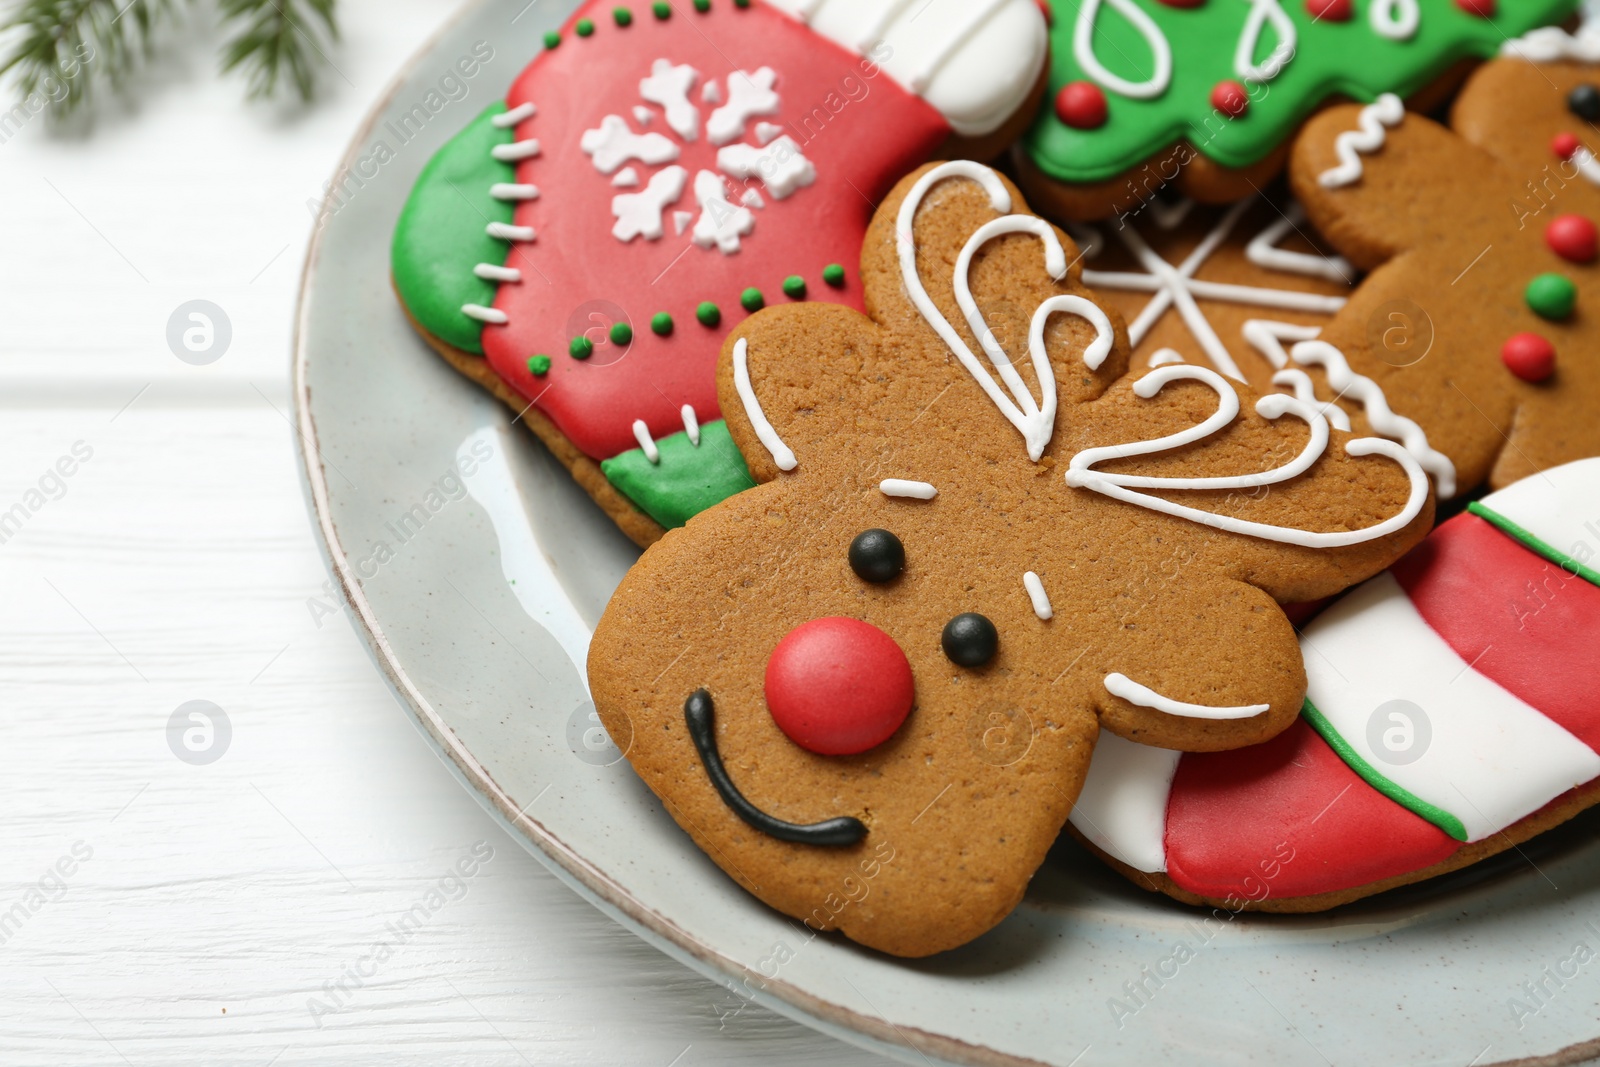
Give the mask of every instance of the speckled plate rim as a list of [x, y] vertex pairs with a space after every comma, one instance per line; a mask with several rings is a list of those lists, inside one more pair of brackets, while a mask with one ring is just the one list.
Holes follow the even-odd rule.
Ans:
[[[427, 700], [388, 640], [371, 602], [364, 596], [332, 515], [329, 486], [322, 463], [307, 371], [310, 359], [310, 297], [315, 285], [325, 226], [338, 208], [325, 199], [315, 220], [302, 271], [293, 322], [291, 372], [299, 469], [318, 544], [338, 591], [350, 608], [355, 629], [391, 691], [452, 774], [474, 796], [495, 821], [559, 879], [603, 913], [667, 955], [739, 995], [826, 1034], [901, 1062], [927, 1064], [932, 1059], [974, 1067], [1047, 1067], [1051, 1065], [918, 1028], [899, 1025], [816, 996], [785, 980], [769, 978], [696, 938], [601, 871], [544, 826], [521, 810]], [[387, 108], [397, 98], [406, 81], [451, 31], [497, 0], [472, 0], [445, 19], [401, 66], [371, 106], [332, 173], [334, 188], [347, 176]], [[1478, 1067], [1569, 1067], [1600, 1059], [1600, 1036], [1545, 1055], [1498, 1061]], [[749, 982], [760, 981], [759, 992]]]

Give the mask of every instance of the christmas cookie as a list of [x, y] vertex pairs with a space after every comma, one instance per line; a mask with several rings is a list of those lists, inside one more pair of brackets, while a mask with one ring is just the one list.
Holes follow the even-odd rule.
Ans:
[[1456, 80], [1447, 76], [1465, 60], [1490, 58], [1508, 38], [1565, 19], [1578, 0], [1475, 0], [1469, 3], [1428, 0], [1050, 0], [1052, 65], [1047, 101], [1017, 154], [1023, 183], [1045, 214], [1065, 218], [1095, 218], [1126, 209], [1172, 182], [1185, 194], [1216, 204], [1249, 196], [1277, 174], [1296, 129], [1321, 105], [1344, 96], [1366, 103], [1392, 92], [1426, 107]]
[[1233, 379], [1248, 382], [1260, 392], [1286, 391], [1317, 405], [1337, 429], [1350, 429], [1347, 413], [1327, 399], [1317, 399], [1306, 371], [1290, 365], [1287, 349], [1300, 341], [1316, 339], [1331, 317], [1343, 307], [1360, 272], [1342, 258], [1328, 253], [1297, 204], [1279, 191], [1220, 208], [1201, 205], [1192, 200], [1157, 198], [1110, 223], [1067, 227], [1084, 253], [1083, 279], [1102, 302], [1119, 310], [1127, 320], [1135, 368], [1186, 362], [1208, 366]]
[[678, 823], [733, 879], [783, 913], [891, 953], [916, 957], [958, 945], [988, 930], [1012, 909], [1066, 819], [1101, 731], [1138, 743], [1214, 751], [1266, 739], [1296, 719], [1306, 684], [1295, 636], [1278, 603], [1323, 597], [1379, 571], [1424, 535], [1431, 513], [1427, 475], [1392, 441], [1350, 438], [1293, 396], [1260, 397], [1207, 367], [1171, 365], [1131, 374], [1125, 330], [1082, 286], [1073, 243], [1026, 209], [1018, 193], [991, 169], [960, 161], [923, 168], [904, 179], [878, 209], [859, 259], [865, 311], [813, 303], [771, 307], [740, 324], [726, 340], [717, 372], [723, 415], [759, 487], [727, 499], [653, 545], [619, 586], [594, 635], [588, 675], [601, 720]]
[[[1292, 363], [1313, 369], [1349, 407], [1365, 407], [1357, 422], [1391, 434], [1380, 422], [1408, 423], [1409, 447], [1428, 461], [1442, 496], [1464, 493], [1485, 482], [1499, 488], [1566, 461], [1600, 455], [1600, 421], [1591, 416], [1600, 388], [1600, 322], [1585, 305], [1600, 279], [1594, 260], [1600, 193], [1589, 181], [1529, 170], [1519, 146], [1547, 135], [1529, 115], [1542, 114], [1546, 129], [1572, 92], [1523, 58], [1505, 58], [1487, 64], [1455, 110], [1466, 137], [1400, 108], [1392, 97], [1364, 107], [1338, 106], [1315, 117], [1295, 144], [1290, 170], [1292, 184], [1311, 219], [1335, 249], [1358, 267], [1372, 272], [1317, 339], [1291, 348]], [[1426, 338], [1398, 348], [1389, 342], [1395, 333]]]
[[1600, 800], [1600, 713], [1589, 677], [1600, 629], [1600, 458], [1557, 467], [1489, 495], [1446, 523], [1390, 571], [1351, 592], [1307, 626], [1303, 639], [1309, 687], [1302, 721], [1265, 745], [1224, 753], [1187, 756], [1103, 738], [1071, 820], [1076, 832], [1137, 882], [1187, 901], [1278, 911], [1314, 911], [1453, 870], [1517, 845]]
[[392, 257], [394, 283], [407, 314], [440, 354], [511, 406], [633, 540], [645, 545], [714, 501], [752, 484], [719, 412], [713, 375], [717, 351], [729, 330], [761, 306], [811, 301], [861, 306], [861, 281], [850, 267], [876, 197], [935, 150], [993, 154], [1016, 136], [1044, 82], [1045, 24], [1032, 0], [933, 0], [914, 9], [892, 0], [701, 0], [622, 6], [597, 1], [584, 4], [499, 101], [447, 145], [425, 168], [397, 226]]

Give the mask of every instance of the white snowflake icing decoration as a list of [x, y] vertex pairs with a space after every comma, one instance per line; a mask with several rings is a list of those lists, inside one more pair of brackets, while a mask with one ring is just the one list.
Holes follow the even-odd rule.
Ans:
[[[637, 190], [612, 197], [613, 235], [621, 242], [660, 239], [666, 231], [665, 218], [670, 209], [676, 233], [688, 231], [696, 246], [736, 254], [756, 227], [755, 210], [764, 210], [768, 198], [779, 202], [814, 183], [817, 171], [797, 142], [772, 121], [754, 121], [777, 115], [781, 105], [776, 73], [769, 67], [734, 72], [722, 80], [706, 79], [691, 66], [657, 58], [639, 87], [640, 98], [660, 111], [638, 104], [630, 110], [638, 127], [649, 127], [659, 118], [672, 136], [658, 130], [637, 131], [623, 115], [609, 114], [581, 135], [580, 146], [600, 174], [610, 176], [615, 187]], [[717, 149], [715, 170], [701, 168], [693, 174], [677, 163], [685, 146], [702, 138]], [[687, 193], [692, 196], [699, 213], [673, 209]], [[746, 183], [757, 178], [765, 185], [766, 198]], [[663, 168], [643, 179], [639, 169]], [[703, 116], [701, 104], [715, 107]], [[697, 105], [693, 89], [701, 85]]]

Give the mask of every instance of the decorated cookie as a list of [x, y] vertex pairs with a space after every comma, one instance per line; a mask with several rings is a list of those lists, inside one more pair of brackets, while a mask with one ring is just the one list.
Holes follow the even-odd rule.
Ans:
[[1104, 739], [1072, 817], [1074, 830], [1135, 880], [1185, 900], [1280, 911], [1317, 910], [1456, 869], [1519, 844], [1600, 800], [1600, 715], [1590, 678], [1600, 628], [1600, 458], [1560, 466], [1489, 495], [1446, 523], [1390, 571], [1349, 593], [1309, 625], [1303, 637], [1309, 688], [1302, 721], [1267, 744], [1226, 753], [1185, 755]]
[[935, 150], [993, 154], [1015, 136], [1043, 85], [1046, 28], [1033, 0], [933, 0], [914, 9], [892, 0], [701, 0], [622, 6], [597, 1], [584, 4], [499, 101], [447, 145], [425, 168], [398, 224], [392, 256], [394, 283], [407, 314], [442, 356], [511, 405], [633, 540], [645, 545], [707, 505], [752, 483], [720, 417], [714, 380], [715, 355], [730, 328], [762, 306], [811, 301], [861, 307], [862, 286], [851, 265], [876, 197]]
[[1377, 572], [1424, 535], [1432, 513], [1426, 473], [1392, 441], [1350, 438], [1293, 396], [1261, 397], [1203, 365], [1167, 366], [1131, 374], [1125, 329], [1083, 287], [1072, 242], [1026, 209], [1014, 188], [988, 167], [958, 162], [922, 168], [902, 181], [879, 208], [860, 253], [865, 311], [812, 303], [767, 308], [731, 332], [718, 367], [719, 393], [731, 435], [759, 485], [704, 512], [650, 548], [618, 588], [595, 633], [588, 674], [600, 717], [677, 822], [732, 878], [781, 912], [896, 955], [919, 956], [962, 944], [1011, 911], [1068, 815], [1101, 730], [1141, 744], [1216, 751], [1266, 739], [1296, 719], [1306, 683], [1295, 635], [1277, 603], [1318, 598]]
[[1343, 96], [1367, 103], [1386, 92], [1412, 98], [1424, 108], [1451, 86], [1460, 61], [1491, 57], [1508, 38], [1561, 20], [1573, 12], [1577, 0], [1514, 0], [1471, 2], [1412, 0], [1050, 0], [1052, 68], [1047, 99], [1018, 154], [1024, 184], [1047, 215], [1091, 219], [1130, 207], [1174, 181], [1185, 194], [1216, 204], [1239, 199], [1266, 185], [1282, 166], [1287, 145], [1300, 125], [1323, 103]]
[[[1291, 348], [1292, 363], [1326, 374], [1328, 391], [1365, 406], [1364, 422], [1387, 434], [1380, 422], [1401, 421], [1409, 445], [1431, 468], [1442, 496], [1461, 494], [1485, 482], [1499, 488], [1566, 461], [1600, 455], [1600, 421], [1591, 416], [1600, 388], [1600, 320], [1583, 303], [1598, 291], [1594, 250], [1600, 191], [1586, 179], [1562, 180], [1529, 170], [1514, 147], [1542, 134], [1508, 93], [1513, 80], [1546, 117], [1569, 95], [1523, 58], [1506, 58], [1489, 63], [1478, 75], [1489, 90], [1471, 89], [1455, 112], [1478, 146], [1422, 116], [1403, 112], [1393, 98], [1330, 109], [1311, 121], [1297, 141], [1291, 163], [1291, 181], [1313, 222], [1338, 252], [1370, 274], [1317, 339]], [[1418, 337], [1418, 343], [1393, 346], [1395, 335]]]
[[1350, 429], [1347, 413], [1325, 397], [1318, 400], [1306, 371], [1290, 365], [1287, 349], [1300, 341], [1316, 339], [1333, 314], [1342, 309], [1360, 272], [1340, 257], [1328, 253], [1295, 201], [1276, 191], [1221, 208], [1201, 205], [1192, 200], [1158, 198], [1117, 219], [1103, 224], [1068, 226], [1084, 253], [1083, 281], [1127, 319], [1135, 368], [1187, 362], [1206, 366], [1264, 392], [1287, 391], [1317, 405], [1337, 429]]

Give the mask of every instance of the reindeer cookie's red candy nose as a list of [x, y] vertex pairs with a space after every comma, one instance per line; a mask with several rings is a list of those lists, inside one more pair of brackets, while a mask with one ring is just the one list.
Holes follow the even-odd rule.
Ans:
[[801, 748], [823, 755], [849, 755], [864, 752], [886, 741], [899, 728], [911, 709], [914, 693], [912, 672], [906, 656], [892, 637], [866, 622], [842, 617], [826, 617], [807, 622], [789, 632], [774, 649], [765, 672], [765, 694], [768, 708], [779, 728]]

